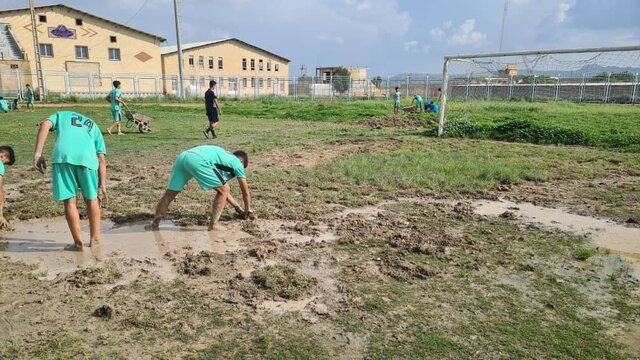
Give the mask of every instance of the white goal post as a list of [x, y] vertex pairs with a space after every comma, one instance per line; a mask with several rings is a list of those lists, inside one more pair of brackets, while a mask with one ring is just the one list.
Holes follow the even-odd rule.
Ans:
[[[640, 103], [640, 89], [638, 72], [640, 72], [640, 46], [524, 51], [444, 56], [438, 136], [442, 136], [445, 130], [445, 121], [451, 119], [452, 110], [461, 112], [461, 106], [454, 110], [447, 107], [448, 100], [463, 103], [473, 100], [495, 100], [554, 101], [564, 100], [578, 102], [615, 102], [635, 104]], [[465, 113], [466, 120], [473, 115]]]

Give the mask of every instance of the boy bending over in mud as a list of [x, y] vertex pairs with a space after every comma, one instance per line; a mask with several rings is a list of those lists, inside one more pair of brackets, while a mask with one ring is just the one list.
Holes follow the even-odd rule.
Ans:
[[0, 229], [10, 229], [9, 223], [5, 218], [3, 214], [4, 199], [5, 199], [4, 187], [5, 165], [13, 165], [15, 161], [14, 151], [11, 147], [7, 146], [0, 146]]
[[66, 250], [83, 251], [83, 245], [79, 215], [76, 204], [76, 195], [79, 187], [81, 191], [87, 208], [90, 228], [90, 246], [98, 244], [100, 233], [100, 201], [108, 201], [105, 184], [106, 180], [106, 150], [103, 137], [97, 124], [92, 120], [83, 115], [69, 111], [62, 111], [53, 114], [41, 123], [37, 137], [33, 164], [34, 168], [44, 174], [46, 167], [46, 162], [42, 154], [43, 148], [50, 131], [56, 131], [57, 137], [53, 150], [52, 163], [52, 187], [54, 200], [63, 201], [65, 216], [75, 244], [65, 248]]
[[[195, 178], [202, 190], [214, 189], [216, 193], [212, 204], [211, 219], [208, 229], [210, 231], [214, 230], [214, 226], [218, 221], [227, 201], [233, 206], [240, 217], [244, 218], [253, 217], [250, 206], [251, 200], [248, 183], [246, 178], [245, 169], [248, 165], [248, 155], [243, 151], [237, 151], [232, 154], [220, 147], [208, 145], [202, 145], [185, 151], [179, 154], [173, 166], [167, 190], [156, 206], [154, 220], [147, 228], [156, 231], [159, 227], [159, 223], [167, 211], [170, 204], [183, 189], [191, 178]], [[242, 194], [244, 205], [244, 211], [231, 195], [230, 187], [226, 182], [237, 177]]]

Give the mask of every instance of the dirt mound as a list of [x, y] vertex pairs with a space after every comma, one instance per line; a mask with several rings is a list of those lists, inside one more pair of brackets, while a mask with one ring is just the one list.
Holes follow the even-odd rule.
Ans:
[[358, 124], [365, 125], [369, 126], [375, 129], [388, 128], [398, 128], [416, 130], [429, 122], [429, 120], [414, 118], [407, 118], [391, 116], [385, 117], [372, 117], [363, 119], [358, 122]]
[[255, 245], [256, 246], [248, 250], [248, 255], [262, 261], [263, 260], [277, 253], [277, 245], [272, 241], [266, 241]]
[[399, 281], [409, 282], [414, 279], [425, 279], [433, 277], [439, 274], [438, 272], [424, 265], [413, 262], [392, 254], [387, 254], [382, 260], [383, 265], [381, 268], [381, 272]]
[[200, 276], [207, 276], [211, 275], [213, 269], [212, 269], [215, 257], [220, 255], [207, 251], [202, 251], [198, 254], [190, 253], [186, 254], [177, 264], [178, 270], [179, 273], [187, 275], [191, 277]]
[[258, 289], [266, 291], [267, 294], [274, 298], [293, 299], [297, 299], [307, 294], [314, 288], [317, 283], [317, 279], [300, 273], [294, 268], [290, 266], [280, 265], [272, 265], [256, 270], [252, 272], [251, 280]]
[[95, 267], [90, 267], [79, 269], [69, 275], [65, 278], [63, 280], [71, 284], [77, 288], [84, 288], [90, 286], [106, 284], [113, 284], [118, 279], [122, 278], [122, 273], [114, 262], [108, 261], [103, 264], [103, 266]]

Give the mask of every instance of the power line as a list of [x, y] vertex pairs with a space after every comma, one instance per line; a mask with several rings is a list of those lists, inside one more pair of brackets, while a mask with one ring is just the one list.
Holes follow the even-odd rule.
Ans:
[[500, 37], [499, 47], [498, 52], [501, 52], [502, 50], [504, 36], [505, 26], [508, 9], [508, 0], [505, 0], [504, 5], [504, 9], [503, 13], [501, 30]]

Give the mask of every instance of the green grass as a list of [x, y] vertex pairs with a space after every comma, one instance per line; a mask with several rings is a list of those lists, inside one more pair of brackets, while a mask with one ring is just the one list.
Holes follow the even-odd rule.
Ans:
[[547, 144], [586, 145], [640, 153], [640, 124], [637, 120], [640, 116], [640, 107], [609, 104], [580, 104], [564, 102], [535, 103], [523, 102], [498, 102], [475, 101], [471, 102], [453, 102], [447, 105], [447, 132], [449, 136]]

